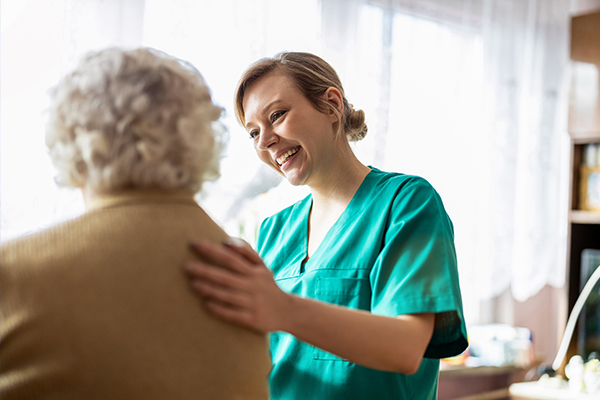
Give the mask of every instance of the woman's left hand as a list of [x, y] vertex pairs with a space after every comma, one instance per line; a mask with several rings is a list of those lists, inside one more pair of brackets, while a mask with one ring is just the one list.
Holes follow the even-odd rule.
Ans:
[[187, 262], [185, 268], [192, 287], [205, 300], [205, 305], [209, 312], [219, 318], [260, 332], [270, 332], [282, 329], [287, 314], [286, 307], [292, 299], [277, 286], [270, 271], [264, 264], [259, 255], [246, 243], [240, 240], [230, 241], [223, 245], [201, 240], [191, 242], [191, 249], [207, 262], [196, 260]]
[[351, 362], [371, 368], [407, 374], [413, 374], [418, 370], [425, 350], [432, 336], [434, 325], [434, 314], [414, 314], [400, 315], [396, 318], [372, 314], [368, 311], [351, 309], [285, 293], [276, 284], [271, 273], [258, 255], [246, 243], [221, 245], [205, 241], [194, 241], [191, 248], [205, 261], [191, 261], [185, 266], [193, 288], [204, 299], [208, 311], [219, 318], [263, 333], [277, 331], [290, 333], [300, 340], [332, 353]]

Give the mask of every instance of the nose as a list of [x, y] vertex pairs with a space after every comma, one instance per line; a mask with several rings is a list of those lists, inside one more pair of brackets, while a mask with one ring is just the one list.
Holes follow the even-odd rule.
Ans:
[[260, 135], [257, 144], [260, 150], [266, 150], [272, 145], [278, 142], [278, 136], [276, 133], [269, 129], [265, 129]]

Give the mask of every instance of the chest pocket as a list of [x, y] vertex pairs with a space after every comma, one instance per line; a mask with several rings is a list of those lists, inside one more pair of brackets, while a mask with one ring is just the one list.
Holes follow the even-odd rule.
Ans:
[[[356, 309], [366, 310], [370, 310], [371, 291], [369, 279], [354, 277], [350, 278], [328, 277], [317, 277], [315, 284], [315, 289], [314, 298], [329, 303]], [[341, 361], [348, 361], [341, 358], [316, 347], [313, 347], [313, 358], [316, 360]]]

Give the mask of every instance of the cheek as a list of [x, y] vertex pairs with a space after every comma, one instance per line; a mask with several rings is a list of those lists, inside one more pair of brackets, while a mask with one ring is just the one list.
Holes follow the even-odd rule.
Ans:
[[266, 151], [259, 150], [259, 149], [255, 147], [255, 149], [256, 153], [260, 160], [264, 162], [265, 163], [270, 164], [272, 163], [271, 158], [268, 152]]
[[279, 174], [285, 177], [285, 176], [278, 166], [275, 165], [271, 158], [269, 153], [267, 151], [263, 151], [256, 149], [256, 152], [259, 158], [262, 162], [266, 164], [274, 170]]

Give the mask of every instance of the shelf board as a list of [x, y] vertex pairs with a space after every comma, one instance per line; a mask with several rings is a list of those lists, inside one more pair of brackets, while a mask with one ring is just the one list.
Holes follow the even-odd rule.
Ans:
[[600, 131], [594, 131], [592, 132], [587, 132], [581, 133], [575, 132], [571, 132], [571, 139], [575, 145], [582, 145], [590, 143], [600, 143]]
[[570, 210], [570, 223], [587, 224], [600, 224], [600, 212], [590, 211], [574, 210]]

